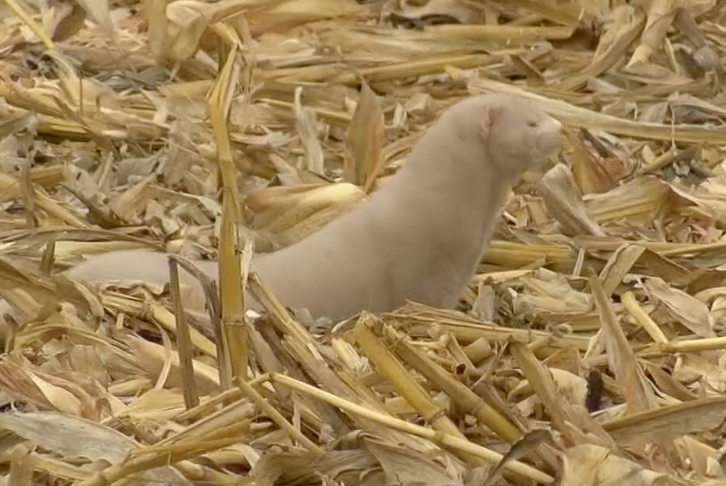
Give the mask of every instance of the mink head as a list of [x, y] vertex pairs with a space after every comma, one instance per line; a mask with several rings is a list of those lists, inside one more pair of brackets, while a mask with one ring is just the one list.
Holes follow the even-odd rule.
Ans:
[[491, 163], [496, 164], [499, 170], [512, 173], [522, 172], [528, 168], [543, 163], [550, 157], [559, 152], [561, 143], [561, 123], [546, 113], [533, 102], [524, 98], [500, 94], [485, 94], [470, 98], [462, 103], [458, 123], [461, 136], [484, 144]]

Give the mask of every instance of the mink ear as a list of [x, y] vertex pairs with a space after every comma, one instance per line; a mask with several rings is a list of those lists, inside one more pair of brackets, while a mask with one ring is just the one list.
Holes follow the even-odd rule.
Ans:
[[484, 107], [481, 114], [480, 123], [480, 129], [482, 137], [485, 141], [488, 137], [492, 127], [496, 121], [500, 113], [500, 106], [492, 104]]

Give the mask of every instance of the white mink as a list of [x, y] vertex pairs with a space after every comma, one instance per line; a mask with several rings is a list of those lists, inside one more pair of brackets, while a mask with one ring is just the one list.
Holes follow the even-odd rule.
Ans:
[[[284, 305], [296, 309], [307, 308], [313, 316], [342, 320], [364, 310], [375, 312], [391, 311], [409, 301], [445, 308], [453, 307], [472, 277], [489, 241], [500, 207], [512, 186], [527, 168], [540, 164], [560, 150], [561, 124], [528, 100], [502, 94], [485, 94], [464, 99], [446, 110], [414, 147], [401, 170], [366, 203], [291, 246], [253, 259], [253, 267]], [[95, 256], [69, 270], [69, 275], [91, 282], [134, 279], [157, 283], [168, 282], [167, 255], [149, 250], [128, 250]], [[217, 278], [216, 262], [200, 261], [195, 263], [212, 278]], [[184, 282], [193, 285], [194, 292], [201, 294], [201, 288], [185, 277]], [[250, 300], [250, 308], [259, 309], [259, 304]]]

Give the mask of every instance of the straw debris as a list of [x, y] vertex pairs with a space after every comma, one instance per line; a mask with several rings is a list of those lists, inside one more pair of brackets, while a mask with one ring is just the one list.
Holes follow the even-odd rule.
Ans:
[[[726, 359], [726, 101], [726, 2], [716, 0], [621, 2], [574, 0], [431, 0], [395, 2], [345, 0], [50, 2], [6, 0], [0, 5], [0, 333], [0, 484], [82, 485], [135, 484], [375, 485], [388, 484], [442, 486], [512, 484], [724, 485]], [[289, 246], [365, 201], [394, 175], [419, 137], [445, 107], [466, 96], [483, 92], [515, 93], [536, 101], [565, 125], [562, 153], [546, 167], [528, 172], [504, 205], [493, 239], [458, 309], [435, 309], [412, 302], [388, 315], [361, 314], [332, 328], [284, 308], [249, 266], [253, 253]], [[169, 289], [138, 281], [90, 287], [58, 273], [91, 254], [129, 248], [152, 248], [171, 252]], [[220, 259], [220, 285], [203, 277], [188, 259]], [[183, 271], [203, 281], [206, 302], [193, 301], [178, 280]], [[261, 316], [246, 310], [244, 287], [267, 309]]]

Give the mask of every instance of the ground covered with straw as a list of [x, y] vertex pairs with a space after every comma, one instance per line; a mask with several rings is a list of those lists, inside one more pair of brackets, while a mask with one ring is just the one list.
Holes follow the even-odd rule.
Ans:
[[[0, 482], [15, 485], [195, 484], [473, 486], [497, 484], [723, 484], [726, 404], [726, 142], [724, 74], [726, 55], [726, 4], [723, 0], [611, 2], [588, 0], [433, 0], [418, 2], [332, 0], [88, 1], [4, 0], [0, 7], [0, 297], [5, 300], [0, 367]], [[194, 258], [220, 258], [229, 270], [251, 254], [290, 245], [359, 203], [395, 173], [422, 132], [452, 102], [480, 92], [507, 92], [533, 98], [565, 125], [562, 154], [545, 167], [527, 173], [505, 204], [481, 267], [454, 311], [412, 304], [384, 316], [365, 313], [326, 332], [312, 333], [271, 296], [254, 274], [224, 272], [219, 295], [211, 285], [208, 312], [182, 311], [176, 285], [87, 286], [59, 273], [88, 255], [117, 249], [151, 247]], [[259, 320], [244, 314], [242, 282], [267, 305]]]

